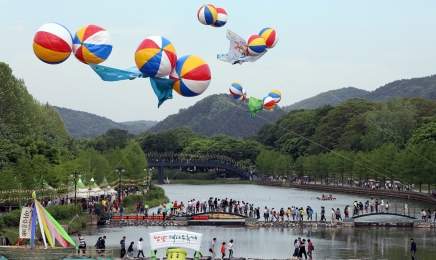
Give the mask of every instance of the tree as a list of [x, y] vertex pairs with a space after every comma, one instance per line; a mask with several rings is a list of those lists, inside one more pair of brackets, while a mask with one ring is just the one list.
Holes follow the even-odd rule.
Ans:
[[370, 113], [367, 118], [367, 123], [369, 127], [369, 133], [363, 138], [362, 142], [368, 151], [379, 147], [386, 142], [390, 142], [402, 146], [410, 139], [416, 127], [416, 108], [409, 101], [399, 98], [393, 100], [389, 103], [382, 104], [380, 110], [375, 110]]

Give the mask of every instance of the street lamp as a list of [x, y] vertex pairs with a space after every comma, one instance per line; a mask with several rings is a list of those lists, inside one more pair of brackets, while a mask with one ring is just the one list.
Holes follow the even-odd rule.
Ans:
[[119, 193], [118, 200], [121, 202], [122, 191], [121, 186], [122, 188], [121, 182], [121, 178], [122, 174], [124, 171], [124, 169], [122, 168], [117, 168], [116, 171], [119, 175], [119, 185], [118, 189]]
[[76, 202], [74, 202], [76, 206], [77, 196], [77, 184], [76, 180], [77, 176], [77, 172], [75, 171], [71, 173], [70, 176], [73, 177], [74, 177], [74, 188], [75, 194], [74, 201]]

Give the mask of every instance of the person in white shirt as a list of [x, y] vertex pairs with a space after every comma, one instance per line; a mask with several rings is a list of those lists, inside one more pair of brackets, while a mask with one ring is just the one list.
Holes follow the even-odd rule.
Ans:
[[381, 197], [380, 203], [380, 207], [381, 213], [384, 213], [384, 202], [382, 198]]
[[233, 248], [237, 249], [236, 248], [233, 243], [233, 239], [231, 239], [227, 246], [228, 246], [229, 254], [229, 258], [232, 258], [233, 256]]
[[215, 248], [216, 238], [213, 238], [213, 240], [211, 244], [211, 248], [209, 250], [212, 254], [212, 260], [215, 260], [216, 252], [215, 253]]
[[139, 256], [141, 253], [143, 258], [144, 258], [143, 247], [143, 238], [140, 238], [137, 245], [138, 255], [137, 253], [137, 258], [139, 258]]

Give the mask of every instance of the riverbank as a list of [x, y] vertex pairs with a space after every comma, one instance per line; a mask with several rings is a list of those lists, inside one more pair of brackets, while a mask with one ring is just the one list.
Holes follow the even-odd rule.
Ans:
[[316, 190], [322, 191], [328, 193], [335, 193], [337, 192], [353, 194], [358, 194], [366, 196], [379, 197], [388, 197], [404, 199], [409, 200], [413, 200], [436, 204], [436, 200], [429, 195], [414, 192], [402, 191], [394, 191], [390, 190], [378, 189], [373, 190], [368, 188], [353, 187], [349, 187], [345, 186], [340, 187], [332, 185], [310, 184], [286, 183], [266, 181], [257, 181], [256, 184], [261, 185], [267, 186], [284, 187], [289, 187], [301, 189]]

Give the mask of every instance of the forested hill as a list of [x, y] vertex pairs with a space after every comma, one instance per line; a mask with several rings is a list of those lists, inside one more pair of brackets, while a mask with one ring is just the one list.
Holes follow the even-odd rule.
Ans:
[[296, 110], [301, 108], [308, 109], [316, 108], [328, 104], [335, 105], [341, 103], [341, 102], [351, 98], [362, 98], [369, 101], [380, 102], [387, 102], [392, 100], [393, 98], [400, 97], [406, 98], [421, 97], [432, 100], [436, 100], [436, 75], [434, 75], [425, 77], [399, 80], [392, 82], [378, 88], [374, 91], [370, 92], [352, 87], [344, 88], [325, 92], [283, 108], [286, 111]]
[[436, 74], [431, 76], [417, 78], [398, 80], [387, 84], [369, 93], [365, 98], [369, 101], [382, 102], [386, 102], [391, 100], [396, 97], [403, 97], [408, 98], [417, 97], [421, 97], [432, 100], [436, 100]]
[[283, 110], [288, 111], [302, 109], [313, 109], [328, 104], [332, 105], [336, 105], [348, 99], [353, 98], [364, 98], [369, 92], [365, 90], [359, 89], [352, 87], [346, 87], [348, 88], [343, 88], [329, 91], [321, 93], [315, 96], [295, 103], [289, 106], [283, 107]]
[[101, 135], [105, 133], [110, 129], [120, 129], [127, 130], [133, 134], [138, 134], [147, 130], [153, 125], [157, 123], [156, 121], [135, 121], [118, 123], [111, 120], [110, 119], [86, 112], [79, 111], [53, 106], [60, 114], [69, 132], [74, 136], [79, 139], [84, 138], [93, 138]]
[[256, 134], [262, 125], [269, 122], [275, 122], [280, 116], [286, 113], [278, 106], [270, 111], [264, 110], [260, 112], [253, 118], [249, 118], [245, 110], [248, 110], [247, 101], [241, 103], [234, 101], [230, 95], [226, 94], [217, 94], [206, 97], [189, 108], [179, 110], [179, 113], [169, 116], [151, 128], [150, 131], [154, 132], [158, 132], [180, 126], [190, 127], [194, 132], [210, 136], [217, 134], [225, 134], [237, 138], [243, 138]]

